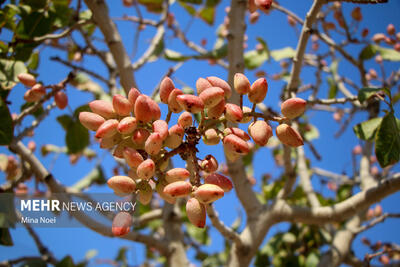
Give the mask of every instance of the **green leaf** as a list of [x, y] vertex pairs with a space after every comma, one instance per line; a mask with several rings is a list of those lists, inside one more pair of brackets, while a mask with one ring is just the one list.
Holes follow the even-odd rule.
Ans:
[[6, 4], [1, 11], [1, 23], [2, 27], [9, 29], [10, 31], [14, 31], [15, 29], [16, 18], [20, 11], [18, 6], [11, 4]]
[[7, 194], [12, 192], [12, 190], [6, 192], [6, 194], [1, 194], [0, 195], [0, 204], [1, 202], [0, 209], [0, 228], [11, 228], [15, 227], [15, 223], [19, 220], [16, 213], [16, 209], [14, 201], [14, 198], [12, 194]]
[[20, 4], [24, 4], [29, 6], [33, 9], [42, 9], [46, 6], [47, 2], [47, 0], [21, 0], [20, 3]]
[[202, 4], [202, 0], [179, 0], [182, 2], [192, 4], [196, 4], [197, 5]]
[[87, 129], [78, 121], [76, 121], [67, 129], [66, 138], [66, 144], [68, 149], [68, 153], [77, 153], [83, 151], [89, 144], [89, 133]]
[[204, 58], [208, 59], [211, 58], [215, 59], [219, 59], [223, 58], [227, 56], [227, 45], [228, 44], [224, 43], [221, 45], [216, 47], [212, 50], [203, 55], [195, 56], [194, 58], [204, 59]]
[[251, 152], [243, 156], [242, 159], [243, 163], [245, 167], [250, 166], [253, 162], [254, 153], [252, 150]]
[[394, 95], [392, 101], [392, 103], [393, 105], [397, 103], [400, 99], [400, 93], [398, 93]]
[[287, 47], [280, 49], [276, 50], [272, 50], [271, 53], [271, 57], [276, 61], [278, 61], [282, 59], [291, 58], [295, 56], [296, 51], [291, 47]]
[[362, 103], [367, 100], [371, 97], [375, 95], [377, 95], [375, 94], [383, 89], [381, 88], [362, 88], [358, 93], [358, 98], [361, 103]]
[[155, 49], [154, 49], [152, 54], [151, 55], [148, 59], [148, 62], [151, 62], [156, 61], [163, 52], [164, 50], [164, 43], [163, 38], [160, 38], [159, 42], [156, 45]]
[[189, 94], [193, 95], [195, 94], [195, 90], [191, 87], [187, 86], [183, 86], [182, 88], [182, 92], [185, 94]]
[[3, 89], [8, 90], [15, 86], [15, 84], [19, 82], [17, 78], [17, 76], [21, 73], [27, 73], [27, 69], [22, 61], [17, 61], [4, 59], [0, 59], [0, 85], [1, 89]]
[[244, 56], [245, 67], [251, 70], [260, 67], [263, 63], [269, 59], [269, 57], [267, 51], [264, 50], [260, 51], [254, 50], [252, 50], [245, 53]]
[[376, 52], [377, 54], [377, 49], [375, 45], [369, 44], [361, 51], [359, 55], [359, 59], [366, 60], [370, 59], [375, 56]]
[[177, 61], [175, 62], [185, 61], [189, 59], [190, 57], [182, 55], [182, 54], [173, 50], [167, 49], [165, 49], [164, 52], [164, 58], [171, 61]]
[[40, 259], [31, 259], [33, 260], [28, 260], [24, 262], [17, 266], [22, 267], [46, 267], [47, 265], [48, 264], [44, 261]]
[[390, 48], [386, 48], [376, 45], [369, 44], [361, 52], [359, 56], [360, 59], [365, 60], [371, 59], [371, 58], [375, 56], [376, 53], [379, 53], [382, 57], [383, 60], [392, 61], [400, 61], [400, 52]]
[[19, 22], [16, 28], [15, 33], [18, 38], [25, 39], [31, 39], [31, 38], [45, 35], [51, 32], [51, 29], [55, 18], [54, 14], [52, 17], [50, 13], [46, 15], [42, 12], [35, 11], [23, 16]]
[[222, 47], [225, 43], [225, 38], [223, 32], [226, 28], [224, 25], [221, 25], [217, 27], [216, 32], [217, 37], [214, 44], [213, 49], [216, 49]]
[[55, 16], [54, 26], [61, 28], [67, 26], [73, 18], [72, 14], [73, 10], [68, 6], [68, 0], [53, 0], [53, 6], [51, 7], [51, 11]]
[[8, 107], [3, 100], [4, 99], [0, 99], [0, 116], [1, 120], [0, 127], [0, 145], [9, 145], [11, 142], [13, 138], [14, 128], [12, 118], [9, 110]]
[[268, 184], [263, 186], [262, 189], [264, 196], [264, 198], [268, 200], [271, 199], [275, 198], [280, 190], [283, 186], [283, 183], [279, 181], [274, 181], [276, 182], [270, 183]]
[[337, 201], [339, 202], [344, 200], [348, 198], [352, 195], [352, 187], [351, 185], [347, 185], [345, 184], [340, 186], [337, 191]]
[[304, 137], [309, 141], [316, 139], [318, 139], [320, 135], [319, 134], [319, 130], [313, 125], [309, 124], [307, 125], [307, 129], [304, 133]]
[[[91, 23], [85, 25], [83, 25], [82, 28], [89, 36], [91, 36], [96, 28], [96, 25]], [[90, 20], [92, 16], [92, 14], [90, 10], [88, 9], [84, 11], [82, 11], [79, 15], [79, 19], [82, 20]]]
[[333, 79], [332, 77], [328, 77], [327, 80], [329, 87], [328, 98], [331, 99], [336, 97], [338, 91], [338, 87], [336, 83]]
[[32, 53], [27, 63], [27, 67], [30, 69], [36, 70], [39, 64], [39, 53], [37, 52], [33, 52], [35, 53]]
[[98, 97], [105, 94], [101, 86], [97, 83], [93, 81], [85, 74], [81, 72], [78, 72], [71, 84], [78, 89], [84, 91], [88, 91], [94, 94]]
[[140, 4], [149, 5], [157, 6], [162, 4], [162, 0], [139, 0], [139, 2]]
[[321, 228], [320, 227], [319, 232], [321, 236], [324, 240], [324, 242], [326, 242], [330, 243], [332, 241], [332, 237], [331, 233], [327, 230], [323, 228]]
[[68, 7], [70, 2], [72, 1], [69, 0], [52, 0], [53, 5], [57, 7]]
[[88, 261], [98, 255], [98, 251], [95, 249], [91, 249], [87, 251], [85, 255], [85, 260]]
[[0, 41], [0, 53], [2, 53], [6, 54], [8, 51], [8, 44], [4, 43], [6, 42]]
[[391, 103], [392, 101], [392, 97], [390, 89], [389, 89], [385, 87], [386, 88], [382, 88], [382, 90], [389, 98]]
[[58, 117], [57, 116], [57, 121], [60, 123], [64, 130], [68, 130], [68, 129], [73, 123], [73, 118], [72, 120], [71, 116], [67, 115], [62, 115]]
[[190, 223], [186, 223], [186, 226], [188, 234], [193, 238], [200, 243], [204, 245], [208, 245], [211, 243], [211, 239], [208, 233], [208, 228], [199, 228], [195, 226]]
[[213, 25], [215, 18], [215, 7], [209, 7], [205, 6], [207, 7], [202, 8], [199, 12], [198, 16], [203, 20], [210, 25]]
[[16, 60], [25, 62], [29, 60], [30, 57], [33, 52], [34, 48], [38, 47], [37, 46], [37, 43], [33, 43], [17, 43], [14, 49], [15, 51], [15, 56], [14, 56]]
[[212, 51], [211, 50], [211, 55], [216, 59], [220, 59], [226, 57], [228, 52], [228, 46], [225, 42], [223, 45], [217, 48]]
[[384, 116], [376, 134], [375, 143], [375, 153], [379, 163], [382, 168], [383, 168], [389, 165], [394, 164], [400, 160], [400, 123], [396, 119], [393, 112], [390, 112]]
[[381, 55], [383, 60], [392, 61], [400, 61], [400, 52], [399, 52], [395, 50], [390, 48], [386, 48], [378, 46], [377, 45], [377, 50], [380, 54]]
[[318, 257], [317, 253], [313, 252], [311, 252], [307, 257], [305, 265], [307, 267], [315, 267], [317, 266], [319, 261], [319, 257]]
[[[119, 262], [127, 263], [126, 252], [127, 254], [128, 248], [126, 247], [121, 247], [119, 250], [117, 255], [115, 259], [118, 263]], [[144, 206], [142, 205], [141, 205], [139, 206]]]
[[330, 71], [331, 71], [333, 75], [337, 74], [338, 68], [338, 62], [339, 64], [338, 60], [333, 60], [330, 66]]
[[270, 261], [269, 256], [266, 250], [267, 246], [271, 246], [268, 244], [267, 243], [261, 250], [257, 252], [254, 264], [255, 267], [261, 267], [270, 266]]
[[80, 113], [85, 111], [87, 112], [91, 112], [91, 110], [89, 106], [90, 105], [85, 104], [85, 105], [80, 106], [77, 108], [75, 110], [73, 115], [75, 120], [79, 120], [79, 115]]
[[92, 17], [92, 11], [91, 13], [90, 9], [86, 9], [88, 10], [85, 10], [79, 13], [79, 19], [82, 20], [90, 20]]
[[0, 228], [0, 245], [7, 246], [13, 246], [13, 241], [10, 233], [9, 228]]
[[184, 2], [180, 0], [177, 2], [192, 16], [194, 16], [196, 13], [196, 9], [191, 5]]
[[81, 191], [84, 189], [88, 188], [93, 184], [104, 184], [107, 182], [106, 181], [103, 170], [100, 166], [96, 166], [93, 170], [80, 180], [73, 185], [72, 184], [72, 188], [76, 190]]
[[382, 119], [383, 118], [374, 118], [367, 121], [358, 124], [353, 127], [353, 130], [356, 135], [359, 139], [366, 140], [373, 140], [376, 134], [377, 130], [377, 129], [381, 123]]
[[67, 256], [65, 257], [59, 262], [54, 266], [56, 267], [74, 267], [75, 265], [72, 260], [71, 256]]
[[282, 240], [283, 242], [288, 243], [295, 243], [296, 241], [296, 237], [293, 233], [289, 232], [288, 232], [284, 234], [283, 233]]
[[206, 0], [205, 6], [210, 7], [214, 7], [218, 5], [221, 1], [222, 0]]
[[192, 115], [194, 116], [196, 122], [199, 123], [200, 123], [201, 119], [201, 117], [200, 113], [196, 113]]
[[64, 115], [57, 117], [57, 122], [59, 122], [66, 132], [65, 142], [66, 142], [68, 153], [77, 153], [82, 151], [88, 146], [89, 142], [89, 133], [87, 129], [83, 126], [77, 118], [77, 115], [75, 118], [68, 115]]

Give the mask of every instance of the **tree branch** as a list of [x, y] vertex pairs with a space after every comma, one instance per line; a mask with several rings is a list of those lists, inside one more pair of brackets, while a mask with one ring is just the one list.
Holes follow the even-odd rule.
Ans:
[[[22, 256], [24, 257], [14, 258], [16, 259], [11, 259], [0, 262], [0, 267], [11, 267], [17, 264], [22, 262], [29, 261], [41, 260], [46, 262], [47, 261], [46, 258], [38, 256]], [[56, 261], [55, 263], [52, 264], [56, 264]]]
[[[230, 20], [229, 26], [228, 41], [228, 60], [229, 64], [228, 75], [228, 81], [233, 89], [233, 78], [236, 73], [243, 73], [244, 69], [243, 44], [245, 28], [245, 15], [247, 2], [242, 0], [231, 0], [231, 8], [228, 16]], [[249, 219], [261, 208], [261, 205], [252, 189], [252, 186], [246, 177], [244, 166], [242, 161], [240, 159], [235, 162], [228, 161], [227, 164], [230, 176], [232, 179], [236, 193], [240, 201], [244, 208]], [[239, 96], [235, 90], [232, 90], [232, 96], [229, 101], [236, 104], [239, 104]], [[228, 127], [234, 127], [235, 125], [230, 123]]]
[[311, 183], [311, 178], [309, 174], [309, 171], [307, 167], [304, 151], [304, 148], [301, 146], [297, 148], [297, 164], [298, 172], [300, 179], [300, 184], [303, 189], [305, 193], [309, 203], [310, 203], [311, 207], [319, 207], [320, 203], [314, 190]]
[[206, 207], [207, 213], [213, 225], [221, 234], [225, 238], [234, 242], [239, 246], [243, 245], [240, 236], [234, 230], [227, 226], [219, 219], [218, 214], [215, 210], [212, 204], [207, 204]]
[[134, 63], [132, 65], [133, 70], [136, 70], [143, 66], [151, 57], [154, 53], [158, 47], [164, 36], [165, 32], [165, 27], [163, 22], [165, 21], [168, 14], [168, 1], [163, 1], [163, 12], [161, 16], [160, 22], [157, 27], [157, 31], [151, 42], [151, 43], [148, 48], [140, 58]]
[[311, 8], [307, 14], [303, 26], [298, 44], [297, 43], [296, 53], [293, 59], [293, 63], [291, 71], [290, 78], [286, 89], [289, 97], [291, 93], [296, 93], [299, 86], [300, 78], [299, 80], [300, 73], [303, 63], [304, 54], [307, 46], [307, 42], [312, 30], [312, 27], [319, 11], [321, 8], [324, 2], [323, 0], [315, 0]]
[[397, 214], [386, 213], [382, 215], [381, 216], [374, 219], [367, 224], [361, 226], [352, 233], [357, 234], [358, 234], [369, 229], [378, 224], [383, 222], [388, 218], [400, 218], [400, 214], [396, 213]]
[[139, 227], [145, 226], [148, 223], [153, 220], [160, 219], [162, 218], [162, 209], [156, 209], [145, 213], [139, 217], [137, 218], [133, 218], [133, 225]]
[[[208, 51], [195, 43], [191, 41], [186, 37], [184, 32], [181, 30], [177, 22], [176, 21], [173, 25], [172, 29], [177, 37], [183, 42], [186, 46], [202, 55], [206, 54]], [[228, 69], [228, 66], [224, 60], [220, 59], [219, 59], [215, 62], [218, 64], [223, 67], [223, 68]]]
[[77, 70], [85, 73], [103, 82], [108, 85], [109, 85], [109, 81], [99, 74], [96, 73], [92, 71], [77, 65], [75, 65], [65, 60], [64, 60], [57, 56], [54, 56], [49, 59], [60, 63], [73, 69], [73, 70]]
[[361, 220], [360, 216], [356, 215], [349, 220], [345, 225], [343, 229], [341, 229], [335, 233], [330, 249], [325, 253], [322, 256], [319, 263], [318, 263], [317, 267], [329, 267], [338, 266], [342, 263], [349, 253], [351, 249], [351, 245], [354, 238], [353, 230], [360, 224]]
[[182, 222], [180, 218], [180, 210], [178, 205], [174, 203], [174, 205], [164, 202], [163, 211], [162, 213], [163, 225], [165, 233], [165, 241], [170, 249], [171, 253], [167, 254], [167, 260], [168, 266], [188, 266], [189, 262], [186, 255], [186, 251], [184, 245], [184, 235], [182, 229]]
[[291, 149], [288, 145], [283, 145], [283, 161], [285, 171], [286, 181], [283, 187], [279, 192], [277, 196], [277, 199], [284, 199], [288, 197], [291, 192], [296, 181], [297, 176], [293, 168], [291, 160]]
[[20, 133], [15, 137], [15, 140], [19, 141], [26, 136], [26, 135], [37, 127], [38, 127], [41, 122], [45, 119], [51, 110], [52, 109], [57, 106], [56, 105], [54, 101], [53, 103], [50, 104], [44, 109], [42, 114], [40, 114], [40, 116], [32, 122], [30, 126], [27, 127]]
[[346, 175], [339, 174], [328, 171], [317, 167], [313, 167], [315, 168], [312, 168], [312, 172], [316, 175], [325, 177], [333, 180], [336, 182], [343, 184], [348, 184], [352, 185], [358, 182], [356, 181], [358, 180], [352, 180]]
[[265, 209], [263, 213], [271, 212], [275, 214], [279, 221], [286, 221], [297, 222], [320, 225], [330, 222], [341, 222], [353, 216], [361, 210], [365, 209], [371, 205], [392, 194], [400, 190], [400, 173], [397, 173], [390, 178], [380, 181], [378, 184], [360, 192], [341, 202], [331, 206], [316, 207], [308, 208], [310, 207], [292, 206], [288, 205], [285, 201], [281, 200], [276, 201], [271, 207]]
[[353, 97], [341, 98], [323, 99], [319, 99], [307, 100], [307, 104], [310, 105], [318, 104], [325, 105], [340, 104], [344, 104], [348, 102], [356, 102], [358, 101], [358, 97], [356, 96], [351, 96]]
[[93, 14], [93, 18], [96, 23], [99, 27], [105, 38], [107, 44], [114, 59], [116, 65], [119, 72], [120, 78], [120, 82], [126, 94], [128, 94], [129, 90], [133, 87], [137, 87], [134, 77], [133, 72], [134, 71], [128, 55], [123, 44], [119, 33], [114, 23], [109, 16], [108, 9], [104, 0], [85, 0], [86, 4]]

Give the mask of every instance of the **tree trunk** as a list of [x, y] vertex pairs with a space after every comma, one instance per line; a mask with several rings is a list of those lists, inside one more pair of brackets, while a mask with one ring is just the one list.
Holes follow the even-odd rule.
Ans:
[[163, 222], [165, 234], [165, 239], [168, 244], [170, 252], [167, 256], [167, 266], [188, 266], [189, 262], [186, 255], [186, 251], [183, 240], [182, 223], [180, 219], [180, 212], [178, 207], [165, 202], [163, 209]]

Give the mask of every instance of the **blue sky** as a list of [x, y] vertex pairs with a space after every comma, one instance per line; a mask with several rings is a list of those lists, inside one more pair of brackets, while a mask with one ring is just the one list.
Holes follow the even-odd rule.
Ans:
[[[131, 264], [138, 264], [142, 262], [144, 255], [143, 245], [114, 238], [106, 238], [84, 228], [66, 228], [62, 229], [36, 228], [38, 233], [53, 252], [58, 259], [70, 253], [77, 260], [83, 259], [86, 252], [92, 248], [99, 251], [97, 258], [115, 258], [119, 247], [125, 246], [129, 247], [128, 258]], [[319, 139], [313, 141], [314, 146], [322, 153], [322, 160], [317, 162], [306, 145], [306, 153], [313, 165], [339, 173], [343, 172], [351, 175], [352, 169], [350, 151], [358, 142], [350, 126], [338, 140], [332, 136], [340, 127], [332, 118], [332, 113], [308, 111], [307, 115], [312, 123], [318, 127], [320, 134]], [[268, 15], [262, 14], [257, 24], [247, 26], [248, 48], [253, 49], [257, 42], [255, 37], [263, 37], [271, 50], [288, 46], [295, 47], [298, 39], [295, 31], [288, 26], [286, 16], [276, 11]], [[387, 4], [377, 5], [362, 5], [364, 18], [360, 28], [367, 26], [370, 30], [370, 36], [377, 32], [385, 32], [387, 24], [392, 23], [400, 30], [399, 16], [400, 2], [392, 0]], [[81, 159], [75, 166], [68, 166], [68, 157], [64, 155], [55, 158], [51, 155], [43, 159], [37, 151], [36, 154], [50, 170], [56, 178], [66, 185], [72, 185], [92, 169], [96, 162]], [[183, 29], [188, 25], [188, 38], [198, 43], [204, 38], [208, 39], [207, 48], [212, 48], [215, 38], [215, 27], [211, 27], [199, 20], [192, 20], [178, 4], [174, 4], [171, 9]], [[189, 61], [173, 75], [188, 86], [193, 87], [198, 77], [217, 76], [226, 79], [228, 72], [219, 66], [212, 67], [205, 61]], [[71, 112], [67, 110], [61, 111], [55, 109], [36, 131], [35, 140], [38, 146], [46, 144], [64, 145], [64, 132], [59, 124], [54, 121], [57, 116]], [[138, 86], [142, 93], [150, 94], [161, 78], [172, 64], [163, 59], [146, 65], [135, 74]], [[46, 84], [57, 83], [67, 75], [68, 70], [58, 63], [47, 60], [52, 56], [66, 57], [65, 53], [45, 47], [42, 51], [42, 60], [38, 71], [40, 79]], [[11, 231], [15, 245], [11, 247], [0, 247], [0, 260], [26, 255], [37, 255], [37, 250], [32, 240], [24, 228], [19, 227]], [[255, 190], [259, 190], [262, 173], [270, 173], [274, 178], [283, 171], [275, 165], [270, 149], [264, 147], [255, 156], [254, 168], [256, 181]], [[398, 223], [395, 219], [390, 219], [365, 233], [372, 241], [382, 240], [400, 243]], [[216, 208], [224, 222], [229, 225], [234, 221], [238, 213], [242, 211], [235, 196], [232, 191], [216, 203]], [[279, 111], [279, 95], [285, 83], [269, 80], [269, 91], [264, 103]], [[135, 28], [131, 22], [119, 22], [118, 27], [129, 54], [132, 55]], [[91, 95], [80, 92], [69, 86], [67, 90], [71, 109], [91, 101]], [[292, 10], [303, 18], [313, 1], [294, 1], [286, 0], [279, 3]], [[18, 84], [13, 90], [10, 96], [12, 112], [19, 110], [25, 89]], [[124, 8], [119, 0], [112, 0], [111, 17], [136, 14], [133, 8]], [[93, 147], [103, 158], [102, 165], [107, 177], [111, 177], [112, 169], [115, 165], [112, 158], [107, 152], [100, 151], [94, 143]], [[397, 193], [382, 201], [383, 210], [389, 212], [400, 212], [396, 205], [400, 200], [400, 194]], [[220, 251], [224, 242], [208, 221], [212, 239], [207, 251]], [[155, 30], [151, 29], [143, 33], [139, 40], [139, 47], [133, 62], [144, 52]], [[166, 47], [185, 53], [193, 53], [176, 40], [171, 38], [171, 33], [166, 33]], [[213, 153], [221, 163], [222, 153], [221, 146], [210, 147], [200, 144], [200, 157]], [[106, 69], [98, 65], [98, 60], [84, 57], [84, 64], [100, 74], [106, 75]], [[339, 62], [339, 72], [351, 78], [356, 74], [356, 70], [348, 64]], [[304, 67], [301, 77], [305, 84], [315, 81], [314, 69]], [[260, 68], [269, 74], [280, 72], [279, 63], [271, 61]], [[225, 15], [224, 8], [230, 3], [224, 0], [218, 8], [216, 15], [216, 26], [223, 21]], [[358, 238], [352, 244], [357, 256], [362, 257], [367, 251]], [[385, 62], [386, 73], [400, 68], [398, 63]], [[287, 224], [279, 224], [272, 228], [268, 236], [287, 228]], [[354, 125], [366, 119], [366, 114], [358, 114], [350, 125]], [[324, 81], [319, 97], [323, 98], [327, 97], [328, 87]], [[355, 5], [348, 3], [343, 4], [345, 14], [349, 14]], [[93, 192], [111, 192], [108, 187], [93, 188]], [[313, 184], [317, 190], [321, 188], [318, 178], [313, 177]], [[182, 160], [173, 161], [177, 167], [184, 167]], [[249, 71], [247, 76], [251, 82], [257, 78]], [[372, 67], [374, 62], [367, 62], [367, 68]], [[165, 105], [161, 104], [165, 118]], [[2, 147], [0, 153], [6, 153], [6, 149]], [[80, 40], [79, 35], [74, 35], [75, 40]], [[400, 171], [398, 163], [394, 170]], [[356, 53], [359, 48], [355, 47], [352, 51]], [[180, 83], [175, 79], [175, 84], [179, 87]], [[321, 42], [321, 49], [327, 49]], [[396, 114], [400, 114], [398, 104]], [[176, 114], [172, 119], [172, 124], [176, 119]], [[0, 175], [0, 183], [5, 179]], [[305, 98], [308, 94], [298, 95]], [[31, 139], [25, 138], [25, 144]], [[326, 188], [322, 192], [329, 194]], [[7, 38], [0, 35], [0, 39]], [[355, 81], [359, 83], [356, 75]]]

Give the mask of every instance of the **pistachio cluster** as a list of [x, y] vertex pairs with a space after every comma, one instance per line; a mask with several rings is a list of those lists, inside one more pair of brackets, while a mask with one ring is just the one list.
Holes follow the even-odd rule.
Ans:
[[[101, 148], [112, 149], [114, 157], [124, 159], [130, 170], [127, 176], [118, 175], [108, 179], [108, 186], [113, 189], [116, 195], [123, 196], [136, 192], [138, 199], [142, 204], [147, 204], [152, 200], [153, 191], [157, 191], [160, 197], [170, 203], [175, 203], [177, 198], [189, 197], [186, 206], [187, 215], [190, 221], [198, 227], [205, 227], [206, 211], [205, 205], [214, 202], [233, 188], [232, 182], [225, 176], [218, 173], [218, 163], [214, 156], [208, 154], [203, 160], [196, 157], [198, 143], [201, 138], [206, 145], [217, 145], [221, 140], [228, 160], [235, 161], [242, 155], [249, 153], [251, 149], [250, 139], [260, 146], [265, 146], [274, 133], [267, 121], [272, 120], [281, 123], [276, 129], [276, 136], [283, 144], [294, 147], [304, 145], [301, 135], [287, 123], [301, 115], [305, 110], [306, 102], [299, 98], [287, 99], [281, 106], [282, 117], [269, 117], [255, 111], [256, 105], [265, 99], [268, 89], [268, 84], [265, 78], [259, 78], [252, 85], [244, 74], [237, 73], [234, 78], [234, 89], [241, 97], [240, 105], [226, 102], [232, 94], [232, 89], [227, 82], [217, 77], [199, 78], [196, 83], [197, 95], [186, 94], [175, 86], [172, 80], [166, 76], [160, 84], [159, 93], [161, 102], [168, 105], [168, 113], [165, 120], [161, 120], [161, 111], [157, 102], [132, 87], [127, 96], [115, 95], [111, 103], [103, 100], [96, 100], [88, 103], [92, 112], [81, 112], [79, 118], [82, 124], [88, 129], [96, 132], [95, 136], [99, 141]], [[129, 227], [126, 214], [115, 217], [116, 235], [126, 234]], [[169, 159], [178, 154], [187, 161], [190, 168], [175, 168], [167, 170]], [[250, 123], [247, 132], [237, 127], [228, 127], [228, 123]], [[173, 113], [180, 113], [176, 125], [169, 126], [170, 118]], [[245, 94], [253, 105], [253, 109], [243, 106], [242, 102]], [[194, 126], [193, 115], [199, 113], [201, 118], [198, 127]]]
[[[46, 87], [40, 83], [37, 83], [36, 78], [32, 75], [28, 73], [22, 73], [17, 76], [17, 77], [19, 81], [27, 87], [30, 88], [25, 92], [24, 97], [25, 101], [29, 103], [34, 102], [36, 102], [42, 99], [46, 94], [46, 89], [49, 87]], [[56, 104], [59, 109], [64, 109], [68, 104], [68, 97], [63, 90], [58, 90], [54, 95], [54, 100]]]

